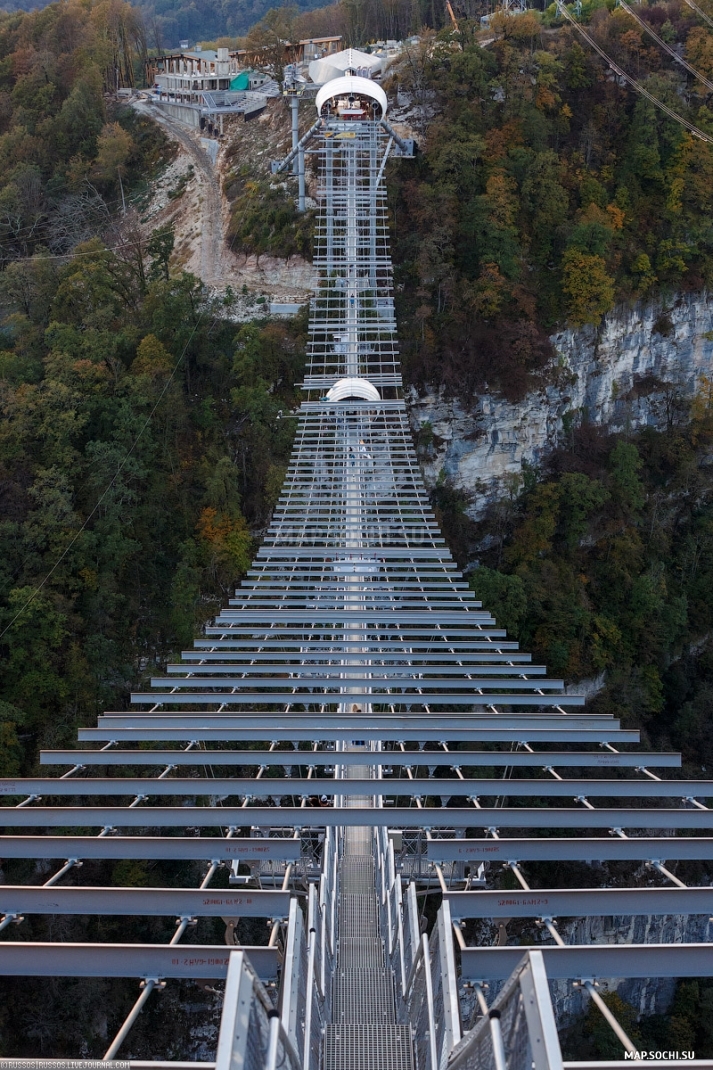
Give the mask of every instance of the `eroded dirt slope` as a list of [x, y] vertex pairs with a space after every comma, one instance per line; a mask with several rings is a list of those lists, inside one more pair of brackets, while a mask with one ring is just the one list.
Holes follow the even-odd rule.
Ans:
[[142, 218], [147, 232], [172, 220], [176, 233], [175, 264], [198, 276], [214, 291], [224, 291], [229, 287], [240, 296], [240, 312], [247, 316], [261, 310], [270, 300], [303, 302], [308, 299], [311, 286], [311, 266], [301, 257], [286, 259], [270, 256], [246, 256], [231, 249], [225, 241], [230, 208], [222, 189], [224, 173], [237, 157], [263, 167], [267, 176], [272, 158], [279, 158], [289, 150], [290, 116], [282, 100], [270, 100], [264, 114], [247, 123], [237, 117], [227, 121], [222, 141], [200, 137], [144, 99], [134, 101], [134, 107], [160, 124], [177, 145], [177, 156], [157, 178], [149, 205]]

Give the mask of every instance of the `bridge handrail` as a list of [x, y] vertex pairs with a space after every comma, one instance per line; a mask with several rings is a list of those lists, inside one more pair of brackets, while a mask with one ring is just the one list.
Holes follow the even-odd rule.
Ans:
[[237, 1065], [246, 1070], [302, 1070], [299, 1058], [293, 1044], [283, 1028], [281, 1020], [268, 994], [255, 973], [244, 950], [234, 950], [230, 955], [216, 1056], [215, 1070], [228, 1070]]
[[530, 950], [524, 956], [504, 985], [488, 1012], [463, 1037], [453, 1050], [447, 1064], [447, 1070], [530, 1070], [533, 1066], [538, 1070], [562, 1070], [563, 1064], [542, 951]]

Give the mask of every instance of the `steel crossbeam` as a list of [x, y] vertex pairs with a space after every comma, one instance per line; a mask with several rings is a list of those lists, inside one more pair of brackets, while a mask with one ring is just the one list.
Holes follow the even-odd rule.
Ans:
[[713, 888], [667, 888], [623, 888], [521, 891], [471, 891], [449, 892], [446, 896], [454, 920], [477, 918], [539, 918], [544, 916], [559, 917], [656, 915], [667, 914], [710, 914], [713, 910]]
[[[296, 661], [297, 651], [240, 651], [208, 649], [182, 652], [183, 662], [178, 665], [168, 664], [167, 672], [212, 672], [223, 669], [237, 672], [234, 662], [238, 662], [262, 672], [283, 672], [287, 669], [296, 673], [314, 672], [319, 669], [325, 672], [338, 671], [345, 651], [320, 650], [302, 651], [302, 661]], [[444, 651], [437, 653], [413, 653], [391, 656], [382, 654], [381, 658], [373, 657], [374, 670], [382, 675], [396, 675], [405, 671], [424, 673], [462, 673], [475, 665], [478, 672], [514, 673], [525, 672], [529, 675], [546, 671], [545, 667], [530, 664], [531, 655], [513, 652], [452, 653]]]
[[295, 862], [301, 857], [301, 845], [298, 839], [261, 836], [233, 838], [221, 837], [139, 836], [135, 837], [119, 836], [96, 837], [84, 836], [16, 836], [6, 835], [0, 840], [3, 858], [57, 859], [62, 858], [95, 859], [199, 860], [223, 862], [233, 860]]
[[[347, 668], [327, 676], [307, 666], [289, 675], [300, 695], [306, 688], [332, 690], [349, 686], [367, 690], [372, 695], [377, 695], [384, 691], [400, 695], [406, 692], [427, 695], [435, 689], [439, 698], [451, 688], [472, 691], [506, 687], [517, 690], [533, 690], [541, 688], [560, 690], [564, 685], [562, 680], [542, 679], [533, 680], [517, 678], [502, 680], [497, 678], [504, 670], [491, 670], [492, 679], [488, 676], [465, 676], [454, 680], [446, 676], [432, 678], [424, 674], [411, 675], [403, 671], [386, 676], [382, 675], [377, 668], [373, 675], [366, 675], [363, 668]], [[233, 675], [217, 676], [215, 667], [211, 666], [206, 670], [212, 674], [205, 680], [191, 668], [181, 667], [181, 671], [191, 673], [189, 677], [157, 677], [150, 680], [153, 688], [218, 688], [263, 687], [270, 695], [275, 687], [284, 685], [284, 674], [280, 677], [255, 677], [249, 674], [237, 677]]]
[[221, 917], [286, 917], [289, 910], [290, 892], [250, 889], [239, 892], [235, 891], [174, 888], [39, 887], [2, 885], [0, 889], [0, 910], [6, 914], [69, 914], [92, 915]]
[[217, 622], [236, 623], [243, 625], [267, 623], [278, 631], [283, 624], [297, 623], [301, 626], [330, 625], [342, 631], [353, 622], [367, 628], [430, 623], [435, 627], [451, 624], [470, 624], [477, 629], [481, 624], [490, 625], [496, 623], [489, 613], [479, 612], [463, 605], [462, 610], [436, 613], [435, 609], [422, 611], [406, 609], [385, 601], [383, 607], [372, 607], [367, 600], [364, 605], [349, 611], [341, 607], [319, 609], [313, 602], [311, 607], [304, 610], [276, 609], [254, 610], [246, 607], [233, 611], [225, 610], [216, 618]]
[[[392, 702], [399, 705], [409, 704], [434, 707], [457, 705], [469, 706], [494, 704], [512, 706], [584, 706], [583, 696], [559, 694], [553, 695], [527, 694], [494, 691], [484, 695], [468, 694], [441, 691], [432, 693], [424, 688], [422, 694], [410, 691], [392, 692], [375, 688], [363, 692], [373, 702]], [[284, 705], [291, 704], [312, 705], [339, 701], [340, 692], [317, 690], [313, 692], [271, 691], [266, 688], [265, 692], [218, 692], [212, 693], [190, 692], [139, 692], [131, 694], [131, 702], [138, 704], [203, 705], [217, 702], [228, 705], [263, 705], [267, 704]], [[194, 686], [205, 685], [206, 681], [190, 681]], [[485, 686], [498, 686], [490, 680]], [[526, 685], [534, 689], [539, 682]], [[177, 686], [171, 679], [169, 686]], [[345, 686], [349, 684], [349, 680], [345, 680]]]
[[612, 828], [713, 829], [713, 810], [683, 809], [599, 808], [595, 810], [561, 808], [429, 808], [391, 807], [387, 808], [358, 806], [346, 808], [322, 807], [191, 807], [59, 807], [29, 806], [25, 808], [0, 808], [0, 828], [40, 827], [100, 827], [167, 828], [244, 826], [251, 825], [267, 828], [342, 826], [429, 828], [530, 828], [575, 829]]
[[[365, 642], [367, 646], [369, 642], [377, 643], [381, 649], [381, 639], [391, 639], [398, 634], [401, 647], [410, 646], [413, 641], [446, 642], [451, 647], [451, 639], [469, 639], [468, 647], [479, 639], [507, 639], [507, 633], [504, 628], [461, 628], [451, 627], [445, 631], [440, 631], [436, 620], [431, 628], [413, 625], [405, 626], [393, 621], [370, 621], [361, 629], [367, 633]], [[315, 632], [336, 637], [343, 635], [344, 627], [337, 624], [298, 624], [294, 622], [276, 625], [272, 628], [265, 627], [261, 629], [256, 625], [233, 623], [209, 624], [202, 629], [207, 636], [239, 637], [243, 643], [252, 642], [262, 647], [261, 639], [275, 638], [298, 639], [306, 643], [315, 639]], [[350, 625], [359, 631], [361, 621], [349, 621]], [[335, 639], [337, 648], [342, 641]]]
[[[374, 665], [374, 670], [367, 678], [364, 668], [306, 663], [298, 664], [286, 660], [282, 663], [249, 665], [240, 670], [243, 675], [237, 679], [218, 674], [236, 673], [235, 665], [215, 665], [215, 658], [210, 658], [210, 664], [168, 664], [168, 673], [190, 673], [190, 679], [182, 678], [178, 680], [160, 678], [152, 682], [152, 686], [194, 686], [194, 676], [211, 674], [211, 679], [205, 686], [237, 686], [245, 684], [275, 687], [276, 678], [256, 679], [254, 674], [267, 672], [288, 673], [303, 686], [327, 686], [342, 685], [346, 679], [353, 685], [372, 686], [376, 683], [392, 687], [407, 679], [410, 687], [421, 687], [423, 679], [427, 688], [440, 685], [462, 687], [477, 687], [482, 685], [477, 678], [463, 677], [468, 667], [460, 664], [450, 666], [421, 664], [416, 658], [410, 664]], [[528, 664], [524, 666], [507, 664], [481, 665], [476, 663], [476, 673], [495, 677], [516, 675], [518, 669], [526, 671], [528, 677], [545, 674], [547, 667]], [[539, 680], [529, 686], [561, 687], [561, 681]], [[527, 686], [527, 682], [519, 683], [508, 681], [508, 686]], [[462, 678], [453, 682], [448, 679], [451, 674]], [[487, 684], [492, 687], [501, 681]], [[413, 680], [416, 673], [419, 679]]]
[[[225, 979], [231, 950], [224, 945], [105, 944], [0, 942], [0, 976], [41, 977], [101, 977], [209, 979]], [[264, 981], [275, 980], [278, 971], [279, 957], [276, 947], [242, 947], [259, 978]]]
[[[435, 547], [410, 543], [399, 547], [380, 545], [373, 547], [366, 546], [360, 547], [360, 554], [367, 552], [378, 554], [379, 559], [414, 564], [420, 560], [429, 561], [437, 560], [445, 568], [452, 571], [454, 575], [458, 575], [456, 568], [449, 551], [444, 547]], [[327, 545], [325, 540], [324, 546], [303, 546], [286, 543], [273, 546], [265, 544], [258, 550], [255, 560], [258, 564], [267, 561], [278, 561], [309, 560], [315, 563], [334, 561], [335, 545]]]
[[[363, 573], [365, 565], [378, 568], [382, 597], [405, 594], [414, 598], [416, 593], [434, 592], [443, 597], [449, 592], [469, 600], [474, 597], [466, 582], [454, 579], [451, 573], [421, 569], [417, 572], [412, 569], [389, 567], [370, 556], [357, 560], [348, 558], [329, 564], [327, 568], [298, 571], [293, 569], [288, 574], [284, 569], [252, 570], [247, 574], [252, 578], [243, 581], [236, 591], [235, 599], [249, 591], [247, 597], [252, 598], [253, 592], [275, 594], [285, 590], [279, 586], [281, 580], [289, 579], [291, 591], [299, 593], [311, 590], [333, 592], [335, 576]], [[473, 601], [474, 608], [481, 607], [481, 601]]]
[[91, 751], [74, 749], [70, 750], [46, 750], [40, 752], [40, 765], [81, 764], [85, 766], [147, 766], [173, 764], [177, 766], [259, 766], [282, 767], [307, 766], [322, 767], [326, 765], [353, 766], [434, 767], [461, 768], [496, 767], [637, 768], [643, 766], [678, 768], [681, 764], [680, 753], [630, 752], [611, 754], [606, 752], [512, 751], [384, 751], [363, 754], [346, 751], [322, 750], [202, 750], [196, 754], [174, 750], [129, 750]]
[[[276, 725], [265, 718], [264, 723], [242, 728], [178, 727], [146, 729], [137, 721], [137, 727], [123, 728], [111, 724], [109, 718], [103, 727], [79, 729], [77, 735], [81, 742], [102, 741], [176, 742], [287, 741], [292, 742], [325, 740], [350, 742], [363, 737], [358, 724], [348, 726], [338, 723], [335, 718], [331, 725], [326, 718], [316, 725]], [[420, 726], [413, 716], [409, 727], [381, 725], [368, 728], [368, 739], [375, 741], [403, 740], [421, 743], [440, 740], [445, 735], [452, 742], [573, 743], [638, 743], [640, 731], [606, 726], [594, 729], [569, 727], [543, 729], [534, 722], [518, 727], [482, 727], [476, 722], [465, 728], [457, 724]]]
[[687, 837], [648, 837], [572, 838], [556, 837], [529, 839], [512, 838], [462, 839], [430, 838], [427, 847], [428, 858], [439, 863], [457, 861], [477, 862], [574, 861], [600, 862], [605, 861], [642, 861], [672, 859], [713, 859], [713, 838]]
[[254, 637], [204, 640], [195, 640], [196, 652], [232, 650], [243, 647], [242, 653], [246, 653], [248, 649], [255, 649], [257, 654], [267, 651], [303, 652], [306, 658], [325, 651], [347, 654], [351, 652], [361, 653], [366, 657], [381, 657], [385, 651], [402, 653], [404, 657], [420, 657], [422, 651], [435, 657], [442, 650], [445, 657], [452, 651], [466, 655], [473, 651], [491, 651], [494, 657], [504, 656], [503, 652], [518, 651], [519, 644], [514, 642], [477, 640], [469, 642], [454, 641], [449, 637], [446, 646], [445, 635], [431, 632], [425, 639], [414, 642], [410, 639], [407, 646], [403, 641], [383, 640], [319, 640], [310, 637], [304, 640], [266, 638], [255, 641]]
[[[239, 727], [247, 731], [272, 723], [276, 730], [293, 726], [329, 733], [335, 728], [343, 728], [362, 737], [367, 730], [388, 728], [397, 733], [405, 729], [419, 730], [436, 741], [444, 737], [444, 720], [437, 716], [415, 712], [407, 715], [344, 713], [337, 710], [311, 714], [292, 709], [288, 711], [281, 710], [251, 711], [245, 714], [214, 711], [153, 711], [109, 712], [98, 718], [98, 726], [106, 729], [140, 726], [146, 729], [170, 727], [206, 728]], [[606, 715], [555, 716], [536, 712], [514, 713], [452, 712], [447, 723], [447, 734], [463, 727], [487, 730], [505, 728], [527, 732], [530, 728], [541, 731], [558, 730], [565, 726], [572, 731], [592, 729], [619, 731], [619, 722]]]
[[461, 950], [461, 980], [470, 982], [505, 980], [517, 966], [526, 950], [535, 949], [543, 953], [548, 980], [588, 978], [664, 978], [713, 977], [713, 943], [681, 944], [649, 944], [645, 945], [623, 944], [606, 945], [600, 944], [558, 946], [538, 945], [534, 949], [526, 946], [508, 947], [466, 948]]
[[[713, 781], [687, 781], [586, 779], [510, 779], [504, 783], [502, 778], [397, 778], [361, 779], [353, 776], [348, 779], [270, 776], [260, 779], [240, 777], [167, 778], [159, 781], [146, 778], [85, 778], [79, 779], [31, 778], [0, 779], [0, 795], [87, 796], [140, 794], [148, 791], [155, 796], [187, 796], [206, 795], [228, 797], [235, 795], [257, 797], [281, 795], [371, 795], [450, 796], [455, 795], [527, 797], [675, 798], [713, 798]], [[339, 763], [339, 755], [333, 755], [332, 761]]]
[[[262, 585], [253, 592], [246, 593], [242, 599], [233, 601], [234, 605], [242, 606], [243, 610], [237, 609], [233, 618], [218, 617], [214, 619], [219, 624], [223, 621], [243, 621], [243, 611], [275, 611], [276, 624], [281, 624], [283, 611], [301, 612], [303, 620], [309, 623], [316, 602], [323, 609], [328, 608], [335, 603], [335, 592], [327, 590], [327, 583], [316, 583], [307, 589], [295, 584], [289, 595], [278, 589]], [[372, 597], [364, 600], [364, 607], [379, 613], [382, 606], [389, 607], [392, 613], [395, 600], [408, 612], [426, 611], [440, 614], [446, 610], [452, 611], [462, 605], [464, 611], [470, 613], [470, 607], [480, 603], [469, 602], [467, 595], [460, 594], [451, 596], [447, 593], [435, 588], [426, 589], [420, 588], [409, 589], [400, 585], [389, 584], [385, 599], [377, 600]], [[496, 623], [492, 617], [483, 622], [489, 626]], [[371, 617], [366, 618], [360, 611], [361, 621], [367, 620], [371, 624]], [[390, 617], [386, 624], [393, 624]], [[458, 623], [470, 623], [466, 620]], [[331, 618], [327, 623], [332, 624]]]
[[[397, 627], [404, 630], [400, 646], [410, 648], [412, 644], [421, 641], [435, 642], [439, 640], [451, 646], [451, 639], [467, 639], [471, 641], [466, 646], [470, 650], [474, 641], [485, 639], [506, 639], [507, 634], [504, 629], [484, 627], [466, 629], [450, 626], [447, 631], [440, 631], [436, 619], [430, 629], [423, 626], [405, 626], [396, 621], [372, 621], [361, 628], [367, 635], [364, 645], [370, 642], [382, 649], [381, 637], [392, 638]], [[336, 622], [316, 624], [308, 621], [301, 625], [291, 622], [267, 629], [236, 622], [216, 625], [207, 625], [204, 629], [204, 634], [240, 638], [262, 645], [259, 639], [277, 636], [309, 643], [315, 636], [315, 632], [339, 636], [345, 629]], [[361, 620], [346, 622], [358, 630]], [[341, 640], [336, 639], [337, 646], [341, 645]]]

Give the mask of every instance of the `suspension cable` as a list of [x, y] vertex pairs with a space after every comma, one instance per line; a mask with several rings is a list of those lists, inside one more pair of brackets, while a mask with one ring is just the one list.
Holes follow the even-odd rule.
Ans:
[[678, 63], [684, 67], [687, 71], [704, 84], [709, 90], [713, 91], [713, 83], [694, 68], [682, 57], [647, 24], [626, 2], [626, 0], [618, 0], [619, 5], [643, 28], [645, 32], [655, 39], [660, 46]]
[[557, 8], [559, 12], [577, 31], [587, 42], [607, 63], [612, 70], [669, 117], [687, 129], [692, 135], [709, 144], [713, 144], [713, 137], [707, 134], [673, 110], [647, 90], [643, 85], [627, 73], [613, 61], [587, 32], [573, 17], [561, 0], [556, 0]]

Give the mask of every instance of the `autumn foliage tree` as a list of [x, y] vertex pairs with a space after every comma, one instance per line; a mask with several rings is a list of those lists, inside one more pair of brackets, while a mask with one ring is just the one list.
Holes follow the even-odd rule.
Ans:
[[[404, 64], [398, 75], [398, 86], [425, 104], [418, 159], [399, 164], [392, 178], [401, 333], [406, 374], [414, 382], [436, 384], [465, 396], [476, 390], [498, 390], [514, 400], [546, 378], [553, 355], [546, 338], [554, 329], [598, 325], [616, 303], [651, 299], [658, 290], [699, 289], [713, 284], [713, 233], [708, 223], [713, 207], [713, 150], [641, 97], [615, 82], [598, 56], [583, 46], [551, 8], [546, 14], [496, 15], [490, 23], [495, 39], [484, 49], [477, 42], [477, 25], [462, 21], [457, 36], [445, 30], [429, 47], [421, 65]], [[713, 113], [662, 49], [652, 41], [623, 9], [586, 8], [583, 16], [602, 47], [668, 105], [713, 134]], [[641, 8], [642, 16], [705, 72], [709, 64], [709, 35], [679, 0]]]
[[598, 325], [604, 314], [613, 307], [615, 292], [614, 281], [607, 273], [605, 260], [600, 256], [587, 254], [576, 248], [570, 248], [563, 254], [563, 281], [562, 286], [566, 299], [568, 317], [573, 326], [578, 327], [587, 324]]

